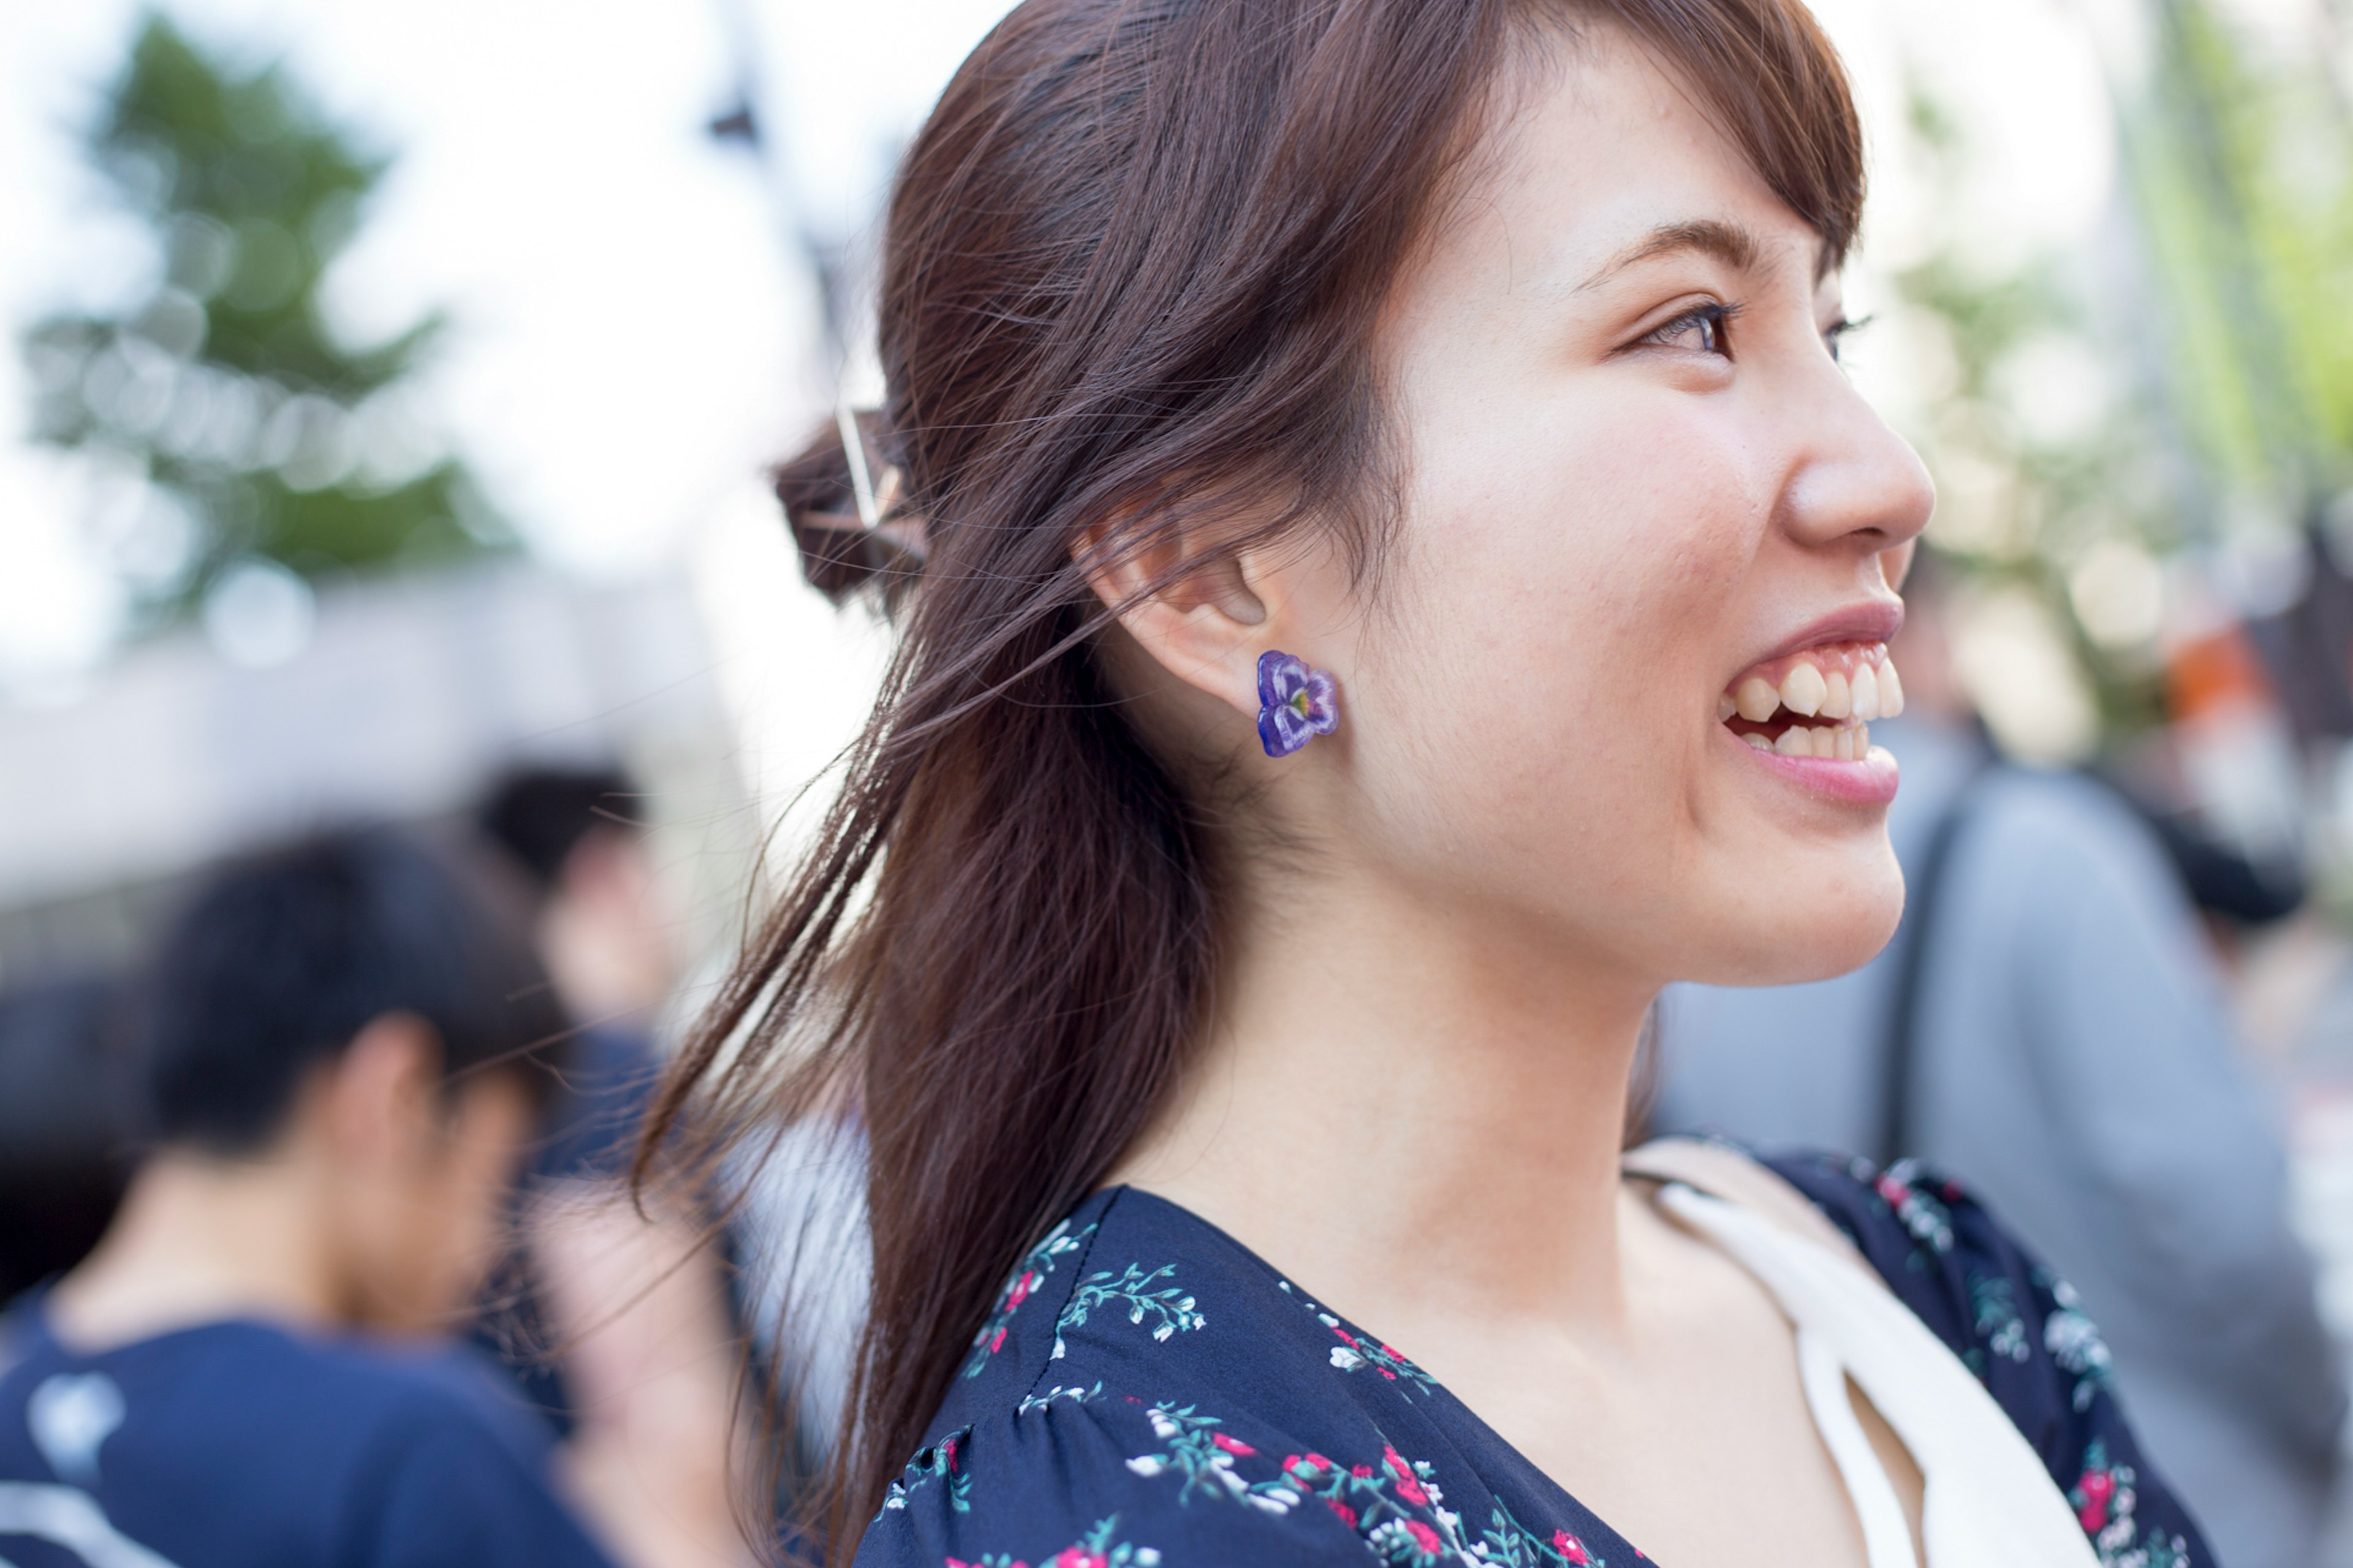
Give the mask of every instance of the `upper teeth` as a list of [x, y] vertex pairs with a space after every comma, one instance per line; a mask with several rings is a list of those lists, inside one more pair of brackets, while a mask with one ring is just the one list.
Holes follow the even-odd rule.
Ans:
[[[1851, 668], [1825, 668], [1816, 659], [1801, 657], [1793, 660], [1777, 685], [1760, 673], [1748, 675], [1718, 699], [1718, 720], [1726, 721], [1736, 714], [1751, 722], [1763, 723], [1783, 710], [1791, 716], [1840, 721], [1855, 729], [1873, 719], [1898, 716], [1904, 710], [1904, 697], [1899, 677], [1882, 648], [1864, 648]], [[1836, 754], [1862, 756], [1868, 745], [1850, 752], [1841, 746]], [[1799, 753], [1831, 756], [1831, 750]], [[1831, 732], [1822, 731], [1826, 742]]]
[[1852, 702], [1853, 716], [1865, 721], [1881, 716], [1883, 707], [1882, 695], [1875, 671], [1868, 663], [1857, 668], [1852, 683]]
[[1784, 678], [1779, 688], [1780, 704], [1799, 715], [1810, 717], [1820, 711], [1828, 689], [1823, 673], [1811, 662], [1799, 662]]

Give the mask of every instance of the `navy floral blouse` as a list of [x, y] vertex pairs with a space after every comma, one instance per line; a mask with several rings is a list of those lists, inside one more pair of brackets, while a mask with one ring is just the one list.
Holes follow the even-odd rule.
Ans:
[[[1033, 1249], [1008, 1283], [922, 1447], [890, 1490], [857, 1555], [861, 1568], [1204, 1568], [1504, 1565], [1507, 1568], [1634, 1568], [1642, 1553], [1536, 1468], [1398, 1351], [1324, 1308], [1220, 1230], [1182, 1208], [1132, 1188], [1093, 1194]], [[2105, 1568], [2200, 1568], [2211, 1560], [2193, 1523], [2141, 1458], [2111, 1392], [2106, 1348], [2067, 1285], [2034, 1261], [1959, 1189], [1905, 1162], [1883, 1173], [1858, 1160], [1809, 1158], [1768, 1161], [1849, 1234], [1901, 1299], [1967, 1362], [2038, 1451], [2073, 1505]]]

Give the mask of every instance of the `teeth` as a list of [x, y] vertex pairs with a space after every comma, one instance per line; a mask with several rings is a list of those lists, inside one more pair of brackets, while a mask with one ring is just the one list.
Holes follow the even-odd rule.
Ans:
[[1852, 690], [1847, 678], [1842, 672], [1830, 671], [1825, 677], [1827, 693], [1819, 710], [1820, 717], [1833, 719], [1845, 719], [1851, 714]]
[[1891, 660], [1880, 666], [1878, 675], [1880, 692], [1880, 704], [1882, 716], [1892, 718], [1902, 714], [1905, 705], [1903, 689], [1896, 668]]
[[1867, 727], [1855, 725], [1819, 726], [1790, 725], [1774, 741], [1754, 732], [1743, 733], [1740, 738], [1754, 749], [1771, 752], [1787, 757], [1852, 762], [1865, 760], [1873, 754]]
[[1770, 718], [1780, 703], [1780, 694], [1773, 685], [1759, 677], [1751, 677], [1742, 682], [1734, 693], [1736, 710], [1744, 718], [1753, 722], [1761, 722]]
[[1778, 695], [1780, 703], [1798, 714], [1810, 717], [1820, 712], [1828, 689], [1822, 673], [1814, 664], [1800, 661], [1792, 667], [1781, 683]]
[[1865, 663], [1859, 666], [1852, 679], [1851, 690], [1851, 717], [1862, 721], [1868, 721], [1881, 716], [1881, 695], [1877, 678], [1871, 664]]
[[1728, 694], [1719, 694], [1717, 705], [1717, 721], [1721, 722], [1729, 720], [1737, 710], [1737, 706], [1734, 699]]

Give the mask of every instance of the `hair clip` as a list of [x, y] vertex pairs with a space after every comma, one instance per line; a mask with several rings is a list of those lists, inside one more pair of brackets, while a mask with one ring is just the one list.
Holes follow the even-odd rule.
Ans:
[[829, 594], [838, 595], [878, 578], [891, 593], [921, 573], [928, 553], [928, 532], [923, 517], [902, 506], [904, 486], [900, 467], [879, 463], [869, 449], [877, 411], [858, 411], [844, 403], [837, 405], [836, 427], [851, 494], [847, 508], [828, 495], [823, 503], [794, 503], [780, 472], [779, 495], [786, 498], [788, 521], [812, 582]]
[[885, 467], [879, 490], [871, 478], [860, 414], [843, 402], [837, 405], [837, 420], [849, 471], [860, 524], [870, 532], [881, 529], [884, 516], [898, 499], [902, 473], [896, 466]]
[[1312, 669], [1296, 656], [1270, 649], [1261, 655], [1257, 666], [1258, 689], [1261, 704], [1257, 728], [1267, 755], [1278, 759], [1294, 753], [1316, 735], [1332, 733], [1337, 726], [1336, 678], [1328, 670]]

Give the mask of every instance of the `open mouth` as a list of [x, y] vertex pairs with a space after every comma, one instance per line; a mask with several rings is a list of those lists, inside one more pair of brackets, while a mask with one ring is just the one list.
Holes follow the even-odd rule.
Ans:
[[1871, 752], [1868, 721], [1900, 715], [1905, 705], [1901, 681], [1883, 643], [1849, 643], [1816, 647], [1751, 668], [1718, 697], [1718, 719], [1751, 747], [1788, 757], [1849, 762], [1867, 761]]

